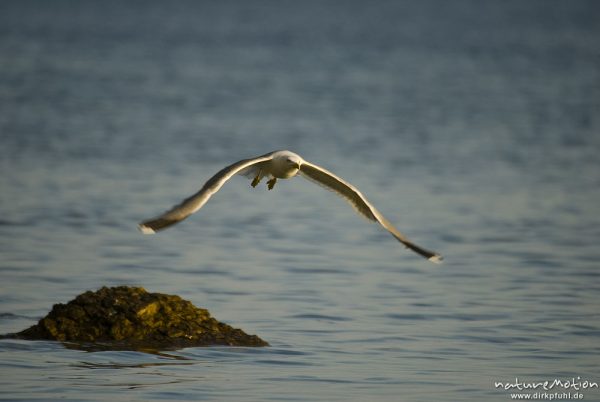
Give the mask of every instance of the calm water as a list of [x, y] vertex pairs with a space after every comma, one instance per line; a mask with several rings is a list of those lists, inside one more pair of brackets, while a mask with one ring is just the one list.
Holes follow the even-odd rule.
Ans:
[[[87, 400], [384, 401], [510, 400], [510, 392], [494, 388], [494, 381], [576, 379], [600, 382], [600, 78], [600, 8], [595, 1], [473, 1], [365, 2], [134, 2], [2, 1], [0, 9], [0, 334], [22, 330], [47, 313], [51, 305], [104, 285], [140, 285], [151, 291], [177, 294], [211, 311], [218, 319], [267, 339], [271, 348], [193, 348], [160, 354], [76, 351], [54, 342], [0, 341], [0, 400]], [[352, 181], [393, 222], [413, 240], [446, 256], [445, 264], [436, 266], [403, 249], [387, 232], [357, 216], [341, 199], [299, 178], [278, 183], [274, 191], [251, 187], [244, 177], [233, 178], [195, 217], [157, 236], [141, 236], [135, 223], [161, 212], [198, 189], [209, 176], [235, 160], [288, 148]], [[583, 390], [585, 400], [600, 400], [600, 390]]]

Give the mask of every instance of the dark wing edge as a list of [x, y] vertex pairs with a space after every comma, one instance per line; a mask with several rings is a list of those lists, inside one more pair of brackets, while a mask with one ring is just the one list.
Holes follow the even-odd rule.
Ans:
[[376, 211], [379, 223], [387, 230], [400, 242], [407, 248], [413, 251], [422, 256], [428, 260], [434, 263], [439, 264], [443, 261], [443, 257], [439, 254], [435, 252], [425, 249], [417, 245], [409, 240], [400, 232], [378, 211]]

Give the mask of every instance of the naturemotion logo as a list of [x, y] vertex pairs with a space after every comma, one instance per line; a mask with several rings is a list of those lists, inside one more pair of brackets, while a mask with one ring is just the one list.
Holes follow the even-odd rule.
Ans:
[[532, 381], [522, 380], [517, 377], [512, 381], [502, 382], [504, 381], [494, 381], [494, 388], [511, 392], [510, 397], [515, 400], [579, 400], [584, 399], [583, 391], [599, 388], [598, 382], [584, 379], [578, 376], [577, 378], [573, 377], [569, 379], [560, 379], [556, 378], [551, 380]]

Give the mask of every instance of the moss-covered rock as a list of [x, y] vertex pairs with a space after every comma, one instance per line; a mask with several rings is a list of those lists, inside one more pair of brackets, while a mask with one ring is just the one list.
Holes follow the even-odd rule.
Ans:
[[245, 346], [268, 346], [267, 342], [254, 335], [249, 335], [213, 318], [206, 309], [198, 308], [191, 303], [177, 296], [158, 293], [149, 293], [141, 287], [120, 286], [110, 288], [104, 287], [95, 292], [87, 291], [66, 304], [56, 304], [50, 313], [35, 325], [12, 336], [16, 338], [38, 340], [45, 339], [81, 343], [100, 343], [105, 347], [113, 345], [115, 349], [139, 349], [146, 348], [169, 349], [185, 347], [216, 345]]

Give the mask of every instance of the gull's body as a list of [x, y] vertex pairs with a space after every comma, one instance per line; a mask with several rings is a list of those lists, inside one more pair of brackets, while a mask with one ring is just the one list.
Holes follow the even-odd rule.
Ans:
[[160, 216], [143, 222], [139, 225], [139, 229], [146, 234], [151, 234], [177, 223], [197, 211], [207, 202], [209, 198], [221, 188], [226, 181], [236, 174], [243, 174], [254, 178], [251, 184], [254, 188], [264, 177], [269, 177], [268, 186], [269, 190], [273, 188], [278, 179], [288, 179], [298, 174], [327, 188], [342, 196], [353, 206], [356, 211], [368, 219], [379, 223], [399, 241], [410, 249], [431, 261], [438, 263], [443, 258], [437, 253], [421, 248], [410, 241], [393, 226], [355, 187], [323, 168], [305, 161], [298, 155], [289, 151], [275, 151], [258, 157], [242, 160], [224, 168], [207, 181], [199, 191]]

